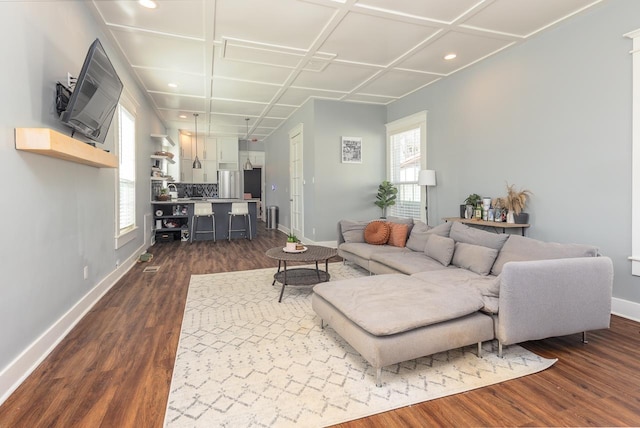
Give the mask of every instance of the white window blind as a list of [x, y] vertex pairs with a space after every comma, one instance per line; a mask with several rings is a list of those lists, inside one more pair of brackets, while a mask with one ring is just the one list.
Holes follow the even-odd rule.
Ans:
[[421, 212], [421, 190], [418, 184], [418, 175], [421, 168], [421, 131], [420, 126], [411, 129], [389, 134], [389, 164], [388, 168], [389, 174], [388, 178], [398, 189], [396, 204], [392, 206], [388, 209], [390, 215], [398, 217], [419, 219]]
[[119, 215], [118, 224], [120, 234], [135, 227], [135, 120], [135, 116], [126, 109], [121, 104], [118, 109], [119, 137], [119, 207], [118, 211]]

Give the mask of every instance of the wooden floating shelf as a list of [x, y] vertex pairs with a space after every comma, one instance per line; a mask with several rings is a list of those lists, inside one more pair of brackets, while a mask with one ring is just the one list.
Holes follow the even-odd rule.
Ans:
[[61, 159], [100, 168], [118, 168], [118, 158], [114, 155], [63, 134], [54, 130], [46, 128], [15, 128], [15, 149], [21, 150]]

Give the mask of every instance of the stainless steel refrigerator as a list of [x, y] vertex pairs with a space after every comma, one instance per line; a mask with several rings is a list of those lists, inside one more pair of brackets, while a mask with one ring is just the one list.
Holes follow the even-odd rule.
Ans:
[[240, 186], [239, 173], [238, 171], [222, 170], [218, 170], [218, 197], [224, 199], [234, 199], [239, 198], [240, 193], [239, 186]]

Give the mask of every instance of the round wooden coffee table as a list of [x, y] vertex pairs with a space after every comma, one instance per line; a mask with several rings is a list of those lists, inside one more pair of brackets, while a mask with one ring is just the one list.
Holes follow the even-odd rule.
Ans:
[[[282, 284], [282, 288], [279, 299], [280, 303], [283, 296], [284, 290], [287, 285], [294, 286], [308, 286], [323, 282], [329, 281], [330, 277], [328, 270], [328, 260], [337, 255], [337, 249], [320, 246], [306, 245], [307, 250], [299, 253], [293, 253], [285, 252], [282, 247], [275, 247], [266, 251], [266, 256], [278, 261], [278, 271], [274, 276], [273, 286], [277, 280]], [[315, 269], [309, 268], [299, 268], [287, 269], [287, 262], [315, 262]], [[325, 271], [319, 270], [318, 262], [325, 261]]]

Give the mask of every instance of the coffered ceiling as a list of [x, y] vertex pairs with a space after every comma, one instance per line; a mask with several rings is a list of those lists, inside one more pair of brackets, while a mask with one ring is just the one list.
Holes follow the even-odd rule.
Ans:
[[[200, 113], [199, 125], [211, 135], [236, 135], [245, 139], [248, 118], [250, 138], [262, 140], [311, 97], [377, 104], [387, 104], [518, 43], [601, 1], [589, 0], [156, 0], [157, 8], [149, 9], [132, 0], [91, 1], [90, 5], [122, 52], [159, 114], [169, 128], [194, 130], [193, 113]], [[456, 54], [455, 59], [445, 60], [446, 54]]]

